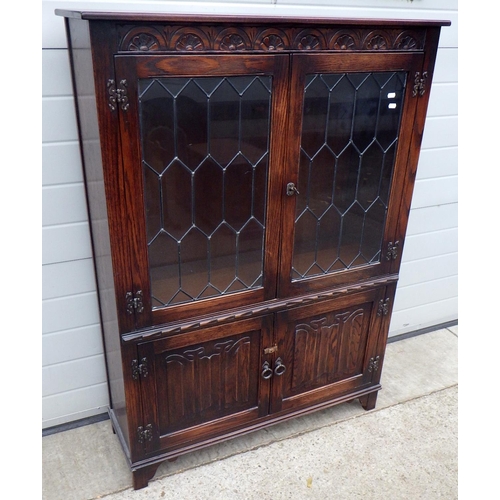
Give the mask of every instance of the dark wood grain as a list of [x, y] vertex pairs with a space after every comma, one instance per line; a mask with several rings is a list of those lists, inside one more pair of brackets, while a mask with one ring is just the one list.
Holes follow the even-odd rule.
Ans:
[[[448, 21], [367, 20], [178, 15], [135, 13], [59, 12], [66, 19], [89, 210], [110, 393], [112, 425], [129, 461], [136, 489], [146, 487], [162, 461], [295, 417], [355, 399], [367, 410], [375, 408], [415, 178], [440, 30]], [[143, 170], [144, 149], [139, 98], [140, 79], [186, 78], [267, 76], [272, 80], [269, 113], [267, 181], [254, 181], [265, 211], [262, 283], [253, 288], [154, 307], [152, 268], [157, 292], [176, 290], [177, 274], [165, 276], [167, 265], [160, 259], [150, 268], [147, 214], [148, 181]], [[397, 134], [397, 145], [384, 222], [378, 233], [368, 232], [360, 239], [379, 233], [380, 254], [377, 259], [299, 279], [292, 279], [293, 259], [324, 260], [330, 248], [322, 243], [295, 255], [296, 209], [304, 199], [287, 195], [287, 183], [309, 187], [299, 178], [301, 152], [317, 131], [305, 125], [305, 84], [309, 74], [389, 73], [405, 74], [406, 87]], [[240, 173], [223, 184], [233, 211], [221, 219], [247, 220], [248, 190], [240, 189], [245, 177]], [[195, 201], [202, 207], [190, 223], [202, 223], [221, 207], [208, 194]], [[235, 268], [224, 264], [232, 244], [232, 236], [221, 240], [219, 279], [229, 283]], [[178, 193], [169, 218], [181, 220], [190, 208]], [[199, 289], [208, 275], [203, 266], [191, 264], [189, 278]], [[203, 178], [206, 193], [220, 190], [220, 170]], [[350, 171], [338, 175], [335, 186], [340, 193], [350, 190]], [[319, 186], [338, 173], [327, 166], [311, 185]], [[219, 151], [234, 148], [240, 137], [220, 137]], [[361, 245], [353, 237], [344, 248], [346, 255], [355, 256]], [[195, 114], [187, 116], [191, 132], [203, 126]], [[176, 189], [192, 175], [175, 174]], [[196, 262], [196, 248], [186, 249], [188, 262]], [[225, 117], [226, 102], [210, 111]], [[156, 220], [161, 219], [163, 206], [154, 208]], [[188, 144], [197, 156], [199, 144]]]
[[[401, 241], [401, 246], [399, 254], [401, 257], [404, 244], [404, 239], [408, 223], [412, 197], [416, 178], [418, 161], [422, 142], [429, 99], [437, 52], [440, 30], [438, 29], [428, 29], [427, 42], [424, 60], [420, 75], [426, 73], [424, 92], [418, 94], [418, 104], [415, 119], [412, 126], [412, 139], [409, 147], [408, 158], [404, 175], [404, 183], [401, 188], [401, 205], [399, 209], [398, 223], [396, 231], [395, 240]], [[401, 262], [400, 258], [393, 263], [393, 271], [398, 272]]]
[[368, 367], [367, 357], [370, 352], [370, 337], [376, 337], [381, 322], [377, 320], [377, 304], [385, 289], [374, 289], [361, 294], [357, 294], [341, 299], [308, 305], [277, 314], [278, 353], [290, 367], [277, 381], [278, 387], [275, 392], [274, 411], [281, 411], [330, 398], [344, 390], [344, 381], [348, 380], [352, 387], [361, 386], [367, 382], [364, 373]]
[[159, 449], [168, 449], [177, 447], [184, 442], [199, 439], [200, 435], [210, 436], [237, 427], [268, 414], [270, 381], [261, 377], [262, 365], [269, 358], [263, 350], [271, 345], [272, 316], [265, 316], [192, 333], [141, 344], [139, 348], [139, 357], [146, 356], [151, 362], [151, 374], [143, 382], [144, 390], [148, 400], [147, 418], [154, 423]]

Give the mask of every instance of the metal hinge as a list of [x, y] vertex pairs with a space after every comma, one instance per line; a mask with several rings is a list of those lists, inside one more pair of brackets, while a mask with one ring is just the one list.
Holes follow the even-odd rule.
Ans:
[[381, 317], [382, 316], [386, 316], [389, 312], [389, 305], [390, 299], [386, 297], [385, 301], [384, 299], [380, 299], [377, 311], [377, 316]]
[[107, 83], [108, 95], [108, 104], [111, 110], [116, 110], [116, 105], [121, 104], [122, 110], [127, 110], [129, 107], [127, 92], [127, 81], [124, 79], [119, 82], [118, 89], [113, 79], [109, 79]]
[[140, 426], [137, 430], [138, 441], [139, 443], [143, 443], [147, 441], [152, 441], [153, 437], [153, 429], [152, 424], [149, 424], [144, 427]]
[[148, 376], [149, 373], [148, 368], [147, 358], [143, 357], [140, 361], [141, 361], [139, 364], [139, 361], [135, 359], [132, 362], [132, 377], [134, 380], [138, 380], [140, 376], [144, 377], [144, 378]]
[[372, 372], [376, 372], [379, 368], [379, 360], [380, 362], [379, 356], [374, 357], [376, 358], [370, 358], [368, 367], [368, 371], [371, 373]]
[[415, 77], [413, 91], [412, 97], [417, 97], [417, 95], [423, 96], [425, 93], [425, 88], [426, 80], [428, 77], [428, 72], [426, 71], [421, 74], [418, 72], [415, 73]]
[[141, 290], [138, 290], [135, 295], [131, 292], [127, 292], [125, 297], [126, 303], [126, 309], [128, 314], [133, 314], [135, 311], [139, 313], [143, 312], [144, 308], [143, 303], [143, 294]]
[[398, 255], [398, 251], [399, 241], [395, 241], [394, 243], [390, 241], [387, 247], [386, 258], [387, 261], [393, 260], [397, 260], [396, 259]]

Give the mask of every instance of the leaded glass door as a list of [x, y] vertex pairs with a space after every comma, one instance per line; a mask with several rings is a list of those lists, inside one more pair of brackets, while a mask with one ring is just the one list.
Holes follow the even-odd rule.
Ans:
[[277, 179], [282, 164], [283, 136], [270, 134], [275, 122], [283, 122], [283, 111], [276, 105], [285, 99], [287, 56], [196, 56], [179, 58], [174, 56], [125, 56], [116, 58], [116, 71], [126, 82], [127, 108], [120, 111], [123, 141], [125, 178], [132, 188], [126, 193], [129, 198], [131, 218], [139, 221], [130, 241], [134, 288], [142, 291], [143, 313], [137, 315], [136, 326], [144, 326], [258, 302], [275, 297], [279, 232], [279, 199], [269, 194], [278, 190]]
[[280, 293], [284, 295], [301, 293], [389, 273], [394, 266], [392, 256], [387, 257], [387, 250], [394, 240], [401, 200], [401, 188], [408, 157], [407, 153], [416, 106], [409, 74], [421, 65], [421, 56], [396, 54], [380, 57], [342, 54], [322, 55], [311, 56], [294, 55], [291, 100], [297, 104], [292, 122], [300, 124], [291, 132], [296, 134], [290, 143], [295, 145], [289, 155], [285, 203], [284, 234], [289, 236], [288, 243], [290, 250], [284, 253], [282, 260]]

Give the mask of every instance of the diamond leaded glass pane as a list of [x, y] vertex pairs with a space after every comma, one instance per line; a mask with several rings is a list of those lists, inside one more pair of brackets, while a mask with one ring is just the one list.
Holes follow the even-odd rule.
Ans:
[[382, 72], [376, 73], [307, 74], [304, 98], [303, 125], [301, 143], [297, 204], [296, 209], [292, 279], [297, 280], [312, 276], [317, 276], [380, 262], [382, 241], [387, 214], [388, 201], [400, 125], [406, 77], [406, 72]]
[[271, 91], [271, 77], [237, 76], [231, 77], [173, 78], [144, 79], [139, 81], [139, 102], [147, 236], [152, 298], [155, 308], [213, 297], [262, 286], [266, 190], [268, 170]]

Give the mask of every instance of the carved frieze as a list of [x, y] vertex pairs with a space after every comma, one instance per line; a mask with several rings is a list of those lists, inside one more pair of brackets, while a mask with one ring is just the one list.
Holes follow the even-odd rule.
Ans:
[[170, 52], [257, 52], [304, 51], [414, 51], [424, 50], [425, 32], [416, 30], [391, 29], [378, 30], [359, 28], [336, 29], [331, 27], [306, 28], [294, 27], [275, 27], [257, 26], [199, 25], [192, 27], [181, 25], [156, 25], [132, 26], [122, 27], [120, 51], [133, 52], [155, 51]]

